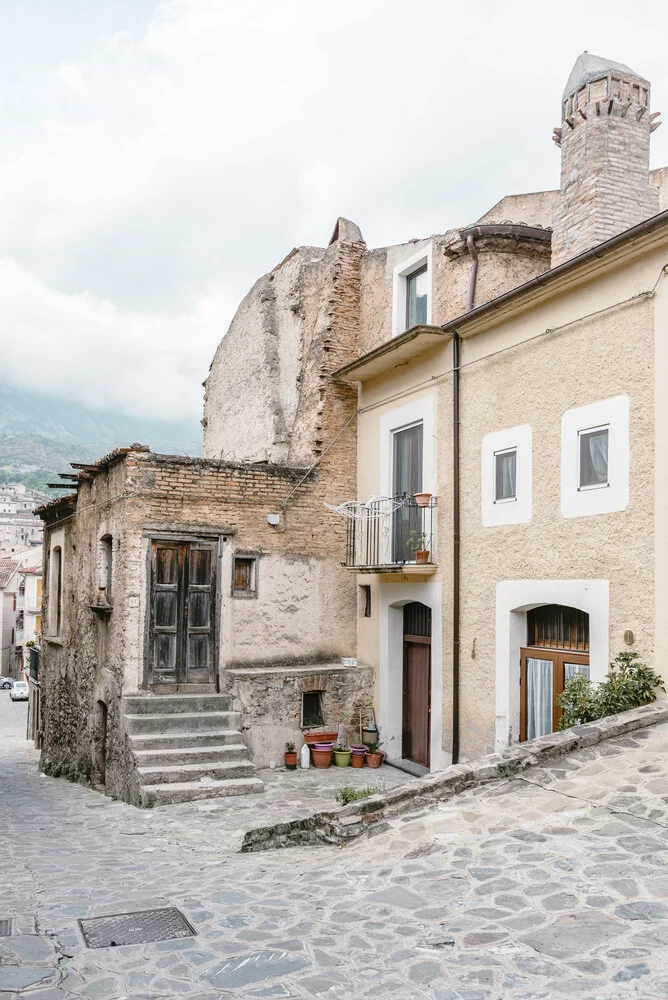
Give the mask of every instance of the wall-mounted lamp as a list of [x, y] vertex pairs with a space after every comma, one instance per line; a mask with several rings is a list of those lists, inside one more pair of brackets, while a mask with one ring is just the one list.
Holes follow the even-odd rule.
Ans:
[[635, 640], [634, 632], [628, 628], [624, 633], [624, 642], [628, 645], [632, 645]]

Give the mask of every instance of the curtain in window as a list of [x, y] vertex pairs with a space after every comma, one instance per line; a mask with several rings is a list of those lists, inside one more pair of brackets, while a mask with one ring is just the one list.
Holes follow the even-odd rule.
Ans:
[[564, 663], [564, 681], [567, 681], [577, 673], [582, 674], [590, 680], [590, 667], [584, 665], [572, 663]]
[[608, 482], [608, 429], [600, 431], [581, 435], [581, 485], [589, 485]]
[[527, 658], [527, 740], [552, 732], [553, 673], [553, 661], [534, 658]]
[[496, 455], [496, 489], [495, 500], [516, 498], [516, 450]]

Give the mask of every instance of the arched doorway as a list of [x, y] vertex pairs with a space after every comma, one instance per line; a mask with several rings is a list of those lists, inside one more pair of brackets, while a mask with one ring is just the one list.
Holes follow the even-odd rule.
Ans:
[[567, 680], [577, 672], [590, 677], [589, 650], [589, 614], [576, 608], [553, 604], [536, 607], [527, 612], [527, 645], [520, 649], [520, 741], [551, 733], [557, 729], [562, 712], [557, 700]]
[[403, 709], [402, 732], [402, 758], [426, 767], [430, 767], [431, 663], [431, 608], [418, 602], [410, 602], [403, 607]]

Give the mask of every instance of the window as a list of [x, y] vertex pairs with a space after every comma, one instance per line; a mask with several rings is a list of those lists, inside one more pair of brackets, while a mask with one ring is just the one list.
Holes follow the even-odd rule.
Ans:
[[609, 485], [608, 478], [608, 459], [609, 427], [588, 430], [579, 432], [579, 489], [595, 488]]
[[[393, 496], [411, 498], [422, 490], [423, 474], [423, 423], [393, 433]], [[393, 524], [392, 538], [393, 544], [392, 563], [410, 562], [415, 560], [415, 547], [424, 548], [417, 540], [424, 536], [424, 511], [413, 502], [404, 504], [394, 511], [392, 520]]]
[[488, 434], [482, 439], [481, 460], [482, 524], [487, 527], [531, 522], [532, 512], [532, 430], [530, 425], [522, 425]]
[[406, 330], [414, 326], [427, 323], [428, 285], [428, 269], [426, 264], [406, 277]]
[[367, 618], [371, 617], [372, 613], [371, 598], [371, 585], [362, 585], [360, 588], [360, 615]]
[[562, 418], [561, 461], [561, 510], [564, 518], [587, 516], [624, 510], [629, 503], [629, 397], [618, 396], [566, 411]]
[[100, 541], [100, 562], [98, 588], [100, 598], [105, 602], [110, 604], [112, 595], [112, 537], [109, 535], [104, 535]]
[[235, 556], [233, 560], [233, 571], [232, 592], [233, 596], [241, 596], [252, 597], [257, 596], [257, 558], [249, 556]]
[[392, 335], [396, 336], [416, 325], [431, 324], [432, 248], [430, 242], [421, 249], [400, 261], [394, 268], [393, 277], [393, 300]]
[[322, 709], [322, 691], [312, 691], [302, 693], [302, 723], [301, 728], [317, 727], [323, 725], [324, 721]]
[[495, 503], [517, 500], [516, 485], [517, 457], [517, 448], [495, 452]]
[[52, 551], [51, 562], [51, 599], [53, 603], [50, 612], [50, 622], [54, 636], [60, 636], [61, 632], [62, 618], [62, 550], [60, 546], [55, 546]]

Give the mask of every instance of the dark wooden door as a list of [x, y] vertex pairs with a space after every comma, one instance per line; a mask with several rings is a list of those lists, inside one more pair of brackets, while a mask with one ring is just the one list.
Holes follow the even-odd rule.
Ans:
[[573, 650], [561, 649], [555, 650], [539, 646], [521, 648], [520, 657], [520, 742], [556, 731], [563, 711], [556, 701], [563, 692], [566, 680], [576, 672], [590, 676], [589, 655]]
[[212, 683], [215, 678], [215, 636], [216, 542], [171, 542], [155, 541], [151, 548], [151, 566], [148, 655], [148, 683], [186, 684], [191, 683]]
[[431, 610], [416, 601], [404, 607], [403, 666], [403, 712], [402, 757], [426, 767], [430, 766], [430, 702], [431, 680]]

